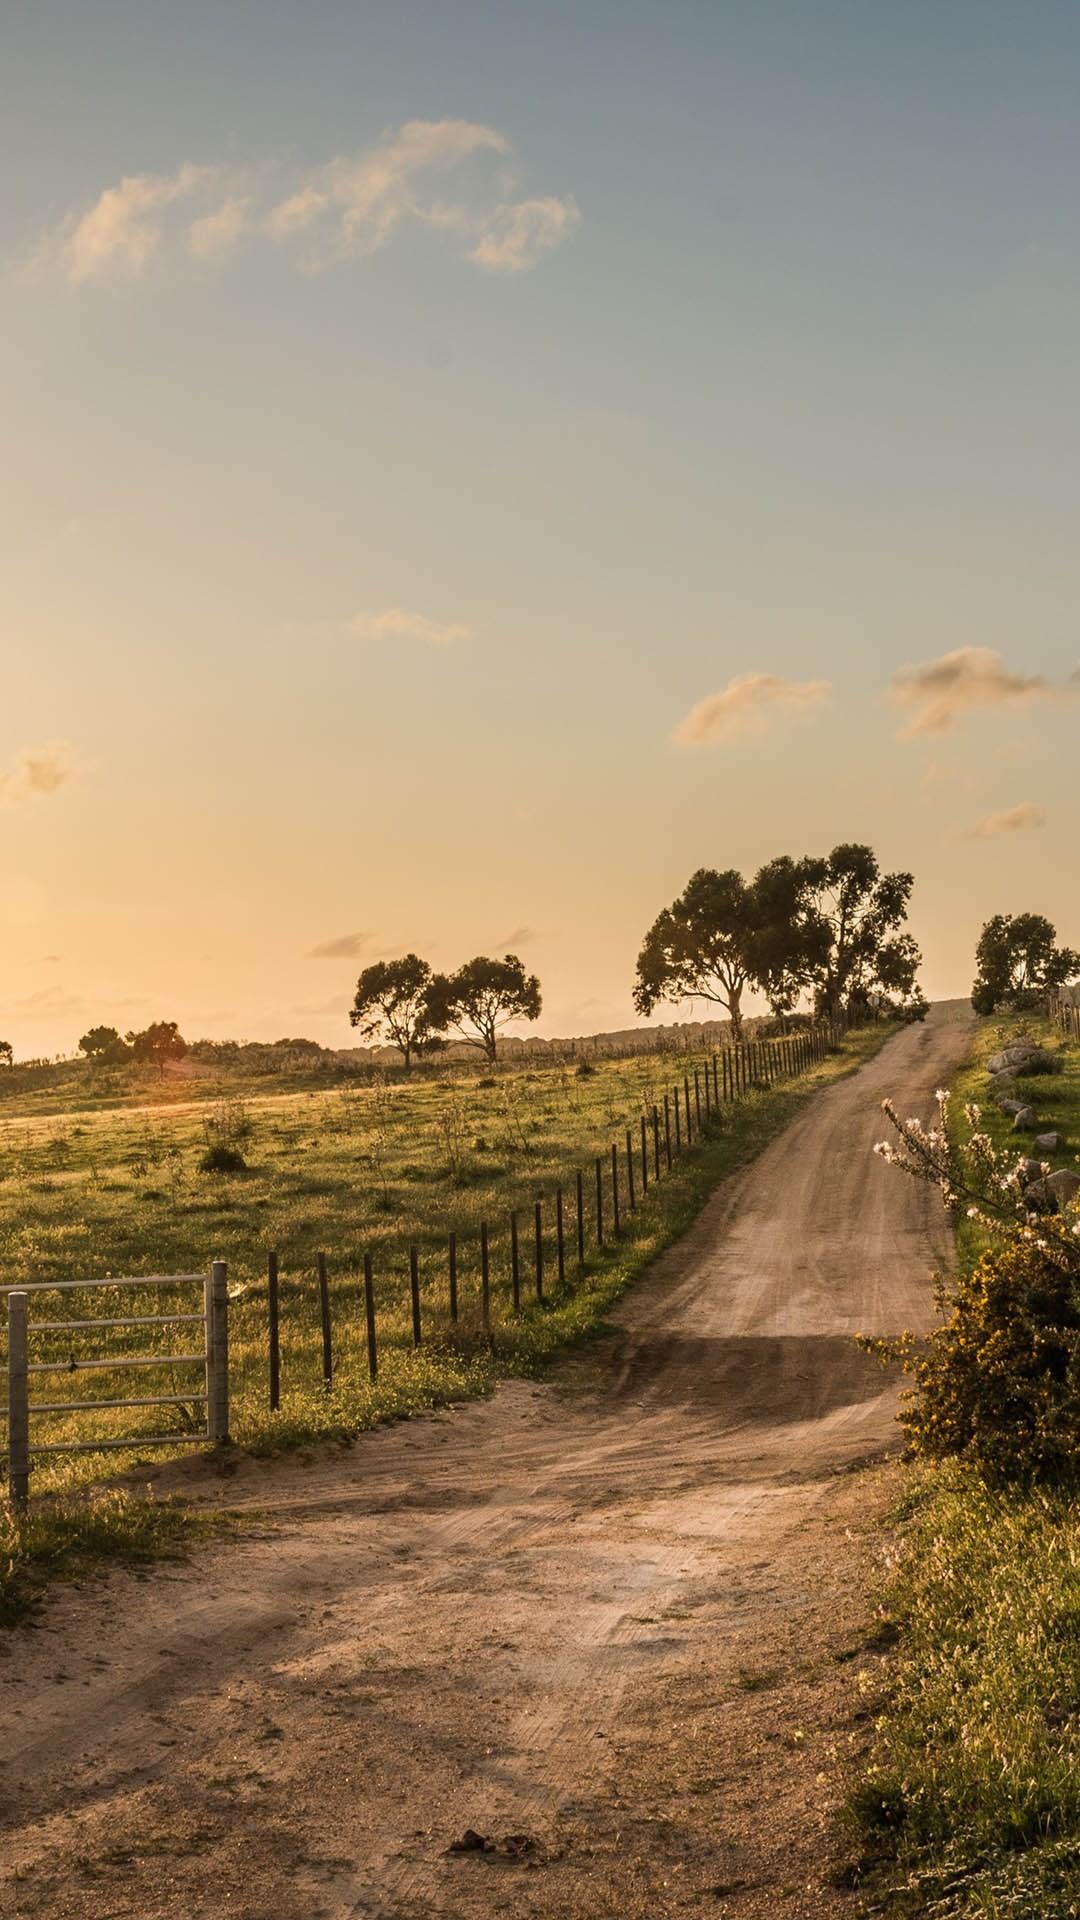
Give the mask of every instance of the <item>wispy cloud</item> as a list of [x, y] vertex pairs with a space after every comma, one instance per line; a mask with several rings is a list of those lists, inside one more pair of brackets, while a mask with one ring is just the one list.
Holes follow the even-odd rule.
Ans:
[[520, 272], [534, 265], [540, 253], [558, 246], [576, 230], [582, 218], [579, 206], [573, 196], [562, 198], [548, 196], [500, 206], [495, 211], [486, 230], [468, 254], [470, 260], [492, 271]]
[[398, 607], [387, 609], [379, 613], [359, 613], [348, 622], [349, 630], [365, 641], [392, 638], [420, 641], [436, 647], [446, 647], [470, 637], [471, 631], [467, 625], [459, 623], [440, 623], [418, 612]]
[[74, 768], [70, 746], [64, 741], [55, 741], [39, 747], [24, 749], [17, 757], [11, 769], [0, 774], [0, 801], [15, 802], [29, 797], [49, 795], [57, 791], [71, 778]]
[[830, 695], [830, 683], [823, 681], [798, 682], [774, 675], [757, 673], [736, 676], [720, 691], [705, 698], [694, 706], [675, 730], [674, 740], [682, 745], [731, 744], [761, 731], [783, 710], [803, 710], [822, 705]]
[[957, 649], [921, 665], [902, 669], [894, 675], [890, 684], [890, 699], [910, 715], [901, 737], [947, 732], [970, 712], [1045, 699], [1067, 699], [1080, 692], [1076, 674], [1069, 685], [1059, 686], [1042, 677], [1017, 674], [1005, 669], [1000, 652], [976, 645]]
[[1029, 801], [987, 815], [968, 830], [966, 838], [989, 839], [1013, 833], [1037, 830], [1046, 824], [1047, 812], [1043, 806]]
[[227, 255], [242, 234], [257, 234], [288, 253], [305, 272], [319, 271], [378, 251], [405, 222], [456, 237], [464, 258], [492, 272], [522, 272], [571, 235], [581, 223], [581, 210], [571, 194], [508, 198], [513, 179], [511, 142], [503, 132], [479, 122], [410, 120], [359, 152], [337, 155], [274, 186], [272, 168], [227, 169], [218, 165], [186, 162], [170, 173], [134, 173], [105, 188], [87, 209], [74, 209], [40, 241], [33, 264], [54, 267], [75, 285], [111, 274], [135, 279], [168, 248], [203, 261]]
[[500, 936], [492, 942], [492, 951], [503, 953], [515, 951], [536, 941], [539, 937], [537, 930], [528, 924], [523, 924], [513, 928], [508, 932]]
[[215, 210], [193, 220], [188, 231], [188, 247], [193, 256], [200, 259], [209, 260], [228, 252], [241, 236], [246, 224], [248, 201], [246, 197], [238, 196], [226, 200]]
[[372, 936], [364, 932], [356, 932], [333, 937], [318, 944], [310, 950], [309, 957], [315, 959], [357, 959], [366, 955], [371, 945]]

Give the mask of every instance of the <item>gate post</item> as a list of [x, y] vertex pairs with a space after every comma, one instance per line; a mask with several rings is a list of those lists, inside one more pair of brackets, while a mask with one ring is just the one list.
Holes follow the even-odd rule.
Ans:
[[25, 1291], [17, 1290], [8, 1294], [8, 1420], [9, 1490], [12, 1505], [17, 1508], [24, 1507], [28, 1501], [30, 1464], [29, 1447], [28, 1353], [28, 1297]]
[[207, 1429], [210, 1441], [218, 1446], [229, 1442], [228, 1325], [227, 1267], [225, 1262], [214, 1261], [206, 1283], [206, 1327]]

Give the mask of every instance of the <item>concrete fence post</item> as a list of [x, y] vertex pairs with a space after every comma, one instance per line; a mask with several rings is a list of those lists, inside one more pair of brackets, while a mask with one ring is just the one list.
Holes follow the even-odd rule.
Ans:
[[28, 1295], [19, 1289], [8, 1294], [8, 1417], [9, 1491], [13, 1507], [24, 1507], [28, 1499], [30, 1463], [29, 1450], [28, 1343]]
[[208, 1434], [214, 1444], [223, 1445], [229, 1442], [228, 1313], [227, 1264], [217, 1260], [212, 1265], [206, 1288], [206, 1347]]

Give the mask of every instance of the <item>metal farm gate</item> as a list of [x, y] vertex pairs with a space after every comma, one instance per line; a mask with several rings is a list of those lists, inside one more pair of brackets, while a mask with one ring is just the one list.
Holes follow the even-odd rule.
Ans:
[[[24, 1505], [28, 1497], [32, 1459], [40, 1455], [196, 1444], [222, 1445], [229, 1439], [227, 1270], [224, 1262], [215, 1262], [208, 1274], [153, 1276], [102, 1280], [29, 1283], [21, 1287], [0, 1289], [7, 1297], [8, 1341], [8, 1479], [12, 1504]], [[101, 1412], [106, 1409], [171, 1407], [203, 1407], [206, 1423], [195, 1431], [151, 1432], [44, 1443], [34, 1441], [30, 1423], [38, 1416]], [[184, 1368], [200, 1368], [202, 1390], [105, 1399], [31, 1400], [30, 1387], [33, 1376], [72, 1376], [85, 1371]], [[33, 1335], [92, 1334], [98, 1331], [164, 1326], [200, 1328], [201, 1340], [196, 1351], [149, 1353], [107, 1352], [39, 1360], [30, 1358]], [[150, 1287], [176, 1289], [191, 1296], [191, 1305], [163, 1312], [118, 1314], [107, 1317], [30, 1319], [30, 1302], [43, 1294], [131, 1290]], [[127, 1301], [108, 1302], [122, 1308]]]

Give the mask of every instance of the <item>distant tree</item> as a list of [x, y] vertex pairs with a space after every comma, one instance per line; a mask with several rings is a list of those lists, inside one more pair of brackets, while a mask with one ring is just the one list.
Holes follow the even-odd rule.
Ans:
[[79, 1041], [79, 1047], [89, 1060], [97, 1064], [117, 1064], [131, 1057], [131, 1050], [114, 1027], [100, 1026], [88, 1031]]
[[909, 873], [882, 874], [873, 849], [861, 843], [842, 843], [824, 858], [810, 858], [802, 862], [805, 890], [805, 910], [825, 933], [820, 952], [808, 970], [808, 984], [814, 988], [817, 1010], [832, 1016], [844, 1006], [870, 1003], [875, 995], [897, 996], [903, 1002], [922, 1004], [915, 982], [922, 955], [912, 936], [903, 930], [914, 877]]
[[395, 960], [375, 963], [361, 973], [349, 1017], [351, 1025], [367, 1038], [383, 1036], [399, 1048], [407, 1071], [411, 1066], [413, 1056], [431, 1046], [439, 1030], [429, 1003], [433, 975], [429, 964], [413, 952]]
[[741, 997], [754, 972], [753, 941], [755, 910], [750, 890], [738, 871], [700, 869], [693, 875], [681, 895], [658, 915], [645, 937], [637, 962], [637, 979], [632, 996], [638, 1012], [649, 1016], [658, 1003], [701, 998], [720, 1005], [728, 1015], [737, 1040], [742, 1028]]
[[976, 949], [977, 973], [972, 992], [972, 1004], [976, 1012], [987, 1015], [1001, 1005], [1023, 1005], [1080, 975], [1080, 953], [1057, 945], [1056, 927], [1043, 915], [1024, 913], [1017, 915], [996, 915], [984, 924]]
[[13, 1045], [7, 1041], [0, 1041], [0, 1063], [4, 1064], [9, 1067], [12, 1067], [14, 1063]]
[[166, 1065], [185, 1056], [188, 1051], [187, 1043], [180, 1034], [176, 1021], [151, 1023], [146, 1029], [138, 1032], [129, 1032], [126, 1037], [136, 1061], [151, 1061], [157, 1066], [160, 1077], [164, 1077]]
[[469, 1044], [480, 1047], [491, 1065], [496, 1061], [499, 1030], [516, 1019], [537, 1020], [542, 1006], [539, 977], [526, 974], [522, 960], [510, 953], [501, 959], [477, 955], [451, 975], [434, 975], [428, 995], [429, 1018], [437, 1032], [453, 1026]]

